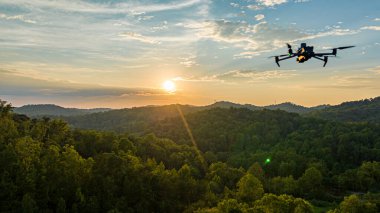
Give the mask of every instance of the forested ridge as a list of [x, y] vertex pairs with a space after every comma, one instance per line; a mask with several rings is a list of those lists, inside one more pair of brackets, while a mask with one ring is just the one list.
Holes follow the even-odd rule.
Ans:
[[325, 119], [332, 120], [350, 122], [367, 122], [380, 123], [380, 96], [375, 98], [367, 99], [357, 101], [345, 102], [339, 105], [335, 106], [328, 107], [321, 110], [314, 111], [310, 113], [311, 115]]
[[[380, 205], [380, 125], [375, 123], [346, 123], [299, 115], [278, 110], [266, 110], [254, 111], [243, 108], [216, 108], [194, 111], [180, 105], [199, 150], [192, 144], [187, 131], [175, 107], [159, 113], [147, 114], [143, 110], [136, 114], [130, 113], [126, 119], [133, 118], [133, 122], [124, 127], [122, 121], [108, 131], [74, 129], [64, 121], [56, 119], [31, 119], [23, 115], [13, 113], [10, 105], [1, 100], [0, 111], [0, 212], [326, 212], [379, 212]], [[113, 125], [112, 116], [104, 125]], [[100, 120], [88, 120], [89, 125]]]
[[21, 107], [14, 108], [13, 111], [19, 114], [24, 114], [31, 117], [38, 117], [40, 118], [44, 116], [75, 116], [88, 114], [92, 113], [109, 111], [111, 109], [107, 108], [103, 108], [85, 109], [70, 108], [66, 108], [52, 104], [40, 104], [36, 105], [25, 105]]
[[[380, 97], [361, 100], [359, 101], [345, 102], [339, 105], [334, 106], [324, 105], [308, 108], [290, 103], [286, 103], [262, 107], [258, 107], [253, 105], [247, 104], [242, 105], [223, 101], [207, 106], [202, 106], [180, 105], [184, 114], [217, 108], [230, 109], [228, 108], [247, 109], [254, 111], [262, 111], [267, 109], [274, 110], [281, 110], [293, 113], [297, 113], [305, 117], [321, 118], [325, 120], [347, 122], [361, 122], [380, 123]], [[176, 105], [139, 107], [122, 109], [84, 115], [78, 116], [72, 116], [60, 117], [76, 128], [102, 130], [124, 132], [147, 133], [146, 129], [164, 119], [178, 116]]]

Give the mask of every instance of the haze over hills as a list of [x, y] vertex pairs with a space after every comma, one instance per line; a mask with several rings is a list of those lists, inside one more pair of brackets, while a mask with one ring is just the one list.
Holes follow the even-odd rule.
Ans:
[[148, 125], [158, 121], [173, 117], [178, 117], [178, 106], [179, 106], [184, 114], [216, 108], [245, 108], [253, 111], [266, 109], [271, 110], [281, 110], [302, 115], [330, 120], [356, 122], [371, 122], [380, 123], [380, 97], [368, 99], [358, 101], [346, 102], [336, 106], [324, 105], [313, 107], [305, 107], [288, 102], [275, 105], [263, 106], [257, 106], [250, 104], [240, 104], [224, 101], [217, 102], [213, 104], [205, 106], [179, 105], [149, 106], [120, 109], [114, 110], [105, 108], [89, 109], [64, 108], [56, 105], [28, 105], [14, 109], [15, 113], [24, 114], [30, 117], [40, 117], [44, 116], [51, 117], [61, 117], [73, 126], [78, 128], [104, 130], [109, 130], [121, 132], [127, 131], [130, 132], [138, 132], [146, 129]]
[[[26, 105], [19, 107], [14, 108], [14, 112], [32, 117], [51, 116], [76, 116], [88, 114], [102, 112], [113, 111], [116, 109], [105, 108], [84, 109], [72, 108], [67, 108], [52, 104], [36, 104], [34, 105]], [[241, 104], [225, 101], [219, 101], [212, 104], [204, 106], [200, 106], [186, 105], [187, 110], [192, 111], [196, 111], [205, 109], [216, 108], [246, 108], [252, 110], [260, 110], [265, 109], [276, 110], [280, 110], [297, 113], [301, 114], [310, 112], [315, 110], [322, 109], [330, 106], [328, 105], [323, 105], [312, 107], [306, 107], [289, 102], [274, 105], [262, 106], [258, 106], [250, 104]], [[119, 109], [115, 111], [132, 109], [135, 110], [139, 108], [148, 108], [153, 109], [162, 107], [165, 108], [171, 105], [166, 105], [162, 106], [148, 106]]]
[[[376, 101], [363, 100], [363, 101], [348, 102], [333, 107], [325, 105], [308, 108], [290, 103], [286, 103], [264, 107], [260, 107], [247, 104], [243, 105], [230, 102], [217, 102], [211, 105], [205, 106], [177, 105], [155, 106], [139, 107], [114, 110], [77, 116], [67, 116], [62, 118], [67, 121], [67, 122], [77, 128], [104, 130], [110, 130], [120, 132], [143, 132], [150, 126], [158, 121], [179, 116], [178, 111], [179, 106], [184, 114], [192, 113], [217, 108], [245, 108], [253, 111], [264, 110], [280, 110], [299, 114], [303, 116], [320, 118], [332, 120], [336, 119], [340, 121], [367, 121], [380, 123], [380, 103]], [[360, 111], [359, 117], [355, 118], [355, 114], [352, 114], [352, 110]], [[335, 113], [337, 116], [330, 116], [331, 113]], [[333, 109], [333, 111], [329, 111], [329, 107]], [[372, 100], [378, 100], [378, 98]]]
[[24, 114], [31, 117], [52, 116], [74, 116], [88, 114], [92, 113], [103, 112], [111, 110], [112, 109], [106, 108], [82, 109], [74, 108], [66, 108], [52, 104], [37, 104], [35, 105], [25, 105], [21, 107], [18, 107], [14, 108], [14, 112], [21, 114]]

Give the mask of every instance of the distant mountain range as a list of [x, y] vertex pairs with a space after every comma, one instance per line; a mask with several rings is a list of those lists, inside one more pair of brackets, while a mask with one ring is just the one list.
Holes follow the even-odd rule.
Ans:
[[30, 117], [54, 116], [75, 116], [88, 114], [100, 112], [104, 112], [112, 109], [106, 108], [82, 109], [74, 108], [66, 108], [52, 104], [39, 104], [37, 105], [25, 105], [21, 107], [14, 108], [14, 110], [13, 111], [19, 114], [24, 114]]
[[281, 110], [293, 113], [304, 114], [312, 111], [317, 110], [323, 109], [328, 107], [331, 105], [323, 105], [312, 107], [306, 107], [289, 102], [274, 105], [262, 106], [257, 106], [249, 104], [245, 104], [243, 105], [225, 101], [221, 101], [204, 107], [207, 108], [213, 108], [217, 107], [224, 108], [231, 108], [229, 107], [238, 108], [245, 108], [253, 110], [260, 110], [264, 109], [275, 110]]
[[[39, 104], [35, 105], [26, 105], [19, 107], [14, 108], [14, 112], [21, 114], [24, 114], [30, 117], [55, 116], [76, 116], [89, 114], [94, 113], [112, 111], [128, 111], [128, 108], [124, 109], [118, 109], [102, 108], [86, 109], [70, 108], [66, 108], [52, 104]], [[306, 107], [288, 102], [283, 103], [275, 105], [263, 106], [257, 106], [249, 104], [239, 104], [231, 102], [225, 101], [220, 101], [214, 103], [210, 105], [203, 106], [181, 105], [186, 107], [188, 111], [195, 111], [213, 108], [246, 108], [252, 110], [260, 110], [264, 109], [277, 110], [283, 110], [289, 112], [297, 113], [301, 114], [310, 112], [316, 110], [323, 109], [330, 106], [328, 105], [323, 105], [315, 107]], [[171, 105], [164, 106], [156, 106], [134, 107], [129, 109], [136, 110], [140, 108], [145, 109], [154, 109], [162, 107], [165, 108]]]
[[[65, 108], [59, 106], [48, 104], [43, 105], [28, 105], [13, 109], [17, 113], [24, 114], [30, 117], [40, 117], [44, 116], [51, 117], [62, 117], [71, 124], [76, 127], [82, 128], [108, 130], [115, 130], [119, 131], [134, 130], [138, 125], [138, 129], [143, 129], [145, 125], [156, 121], [178, 116], [177, 105], [153, 106], [137, 107], [121, 109], [98, 108], [94, 109], [87, 109]], [[300, 114], [304, 116], [347, 122], [367, 122], [380, 123], [380, 97], [377, 98], [348, 102], [333, 106], [329, 105], [323, 105], [312, 107], [305, 107], [288, 102], [275, 105], [263, 106], [257, 106], [249, 104], [239, 104], [225, 101], [215, 102], [214, 104], [203, 106], [179, 105], [184, 114], [210, 109], [215, 108], [246, 108], [252, 110], [282, 110], [287, 112]]]

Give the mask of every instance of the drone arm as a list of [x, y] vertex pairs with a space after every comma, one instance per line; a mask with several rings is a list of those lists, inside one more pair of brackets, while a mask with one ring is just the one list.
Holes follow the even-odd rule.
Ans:
[[325, 56], [336, 56], [336, 52], [334, 53], [315, 53], [314, 56], [320, 56], [318, 57]]
[[293, 55], [285, 57], [286, 58], [279, 58], [278, 62], [279, 61], [286, 60], [294, 57], [298, 55], [294, 54]]
[[317, 56], [313, 56], [313, 58], [315, 58], [319, 60], [324, 61], [323, 59]]
[[286, 58], [278, 58], [282, 56], [275, 56], [275, 61], [279, 68], [280, 66], [279, 61], [287, 60], [288, 59], [292, 58], [296, 56], [296, 54], [293, 54], [293, 55], [285, 57]]

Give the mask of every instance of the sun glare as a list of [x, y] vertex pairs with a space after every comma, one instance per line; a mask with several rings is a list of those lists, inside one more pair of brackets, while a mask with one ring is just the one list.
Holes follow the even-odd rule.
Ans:
[[175, 92], [176, 90], [176, 86], [174, 82], [170, 80], [168, 80], [164, 82], [163, 85], [163, 89], [168, 92]]

